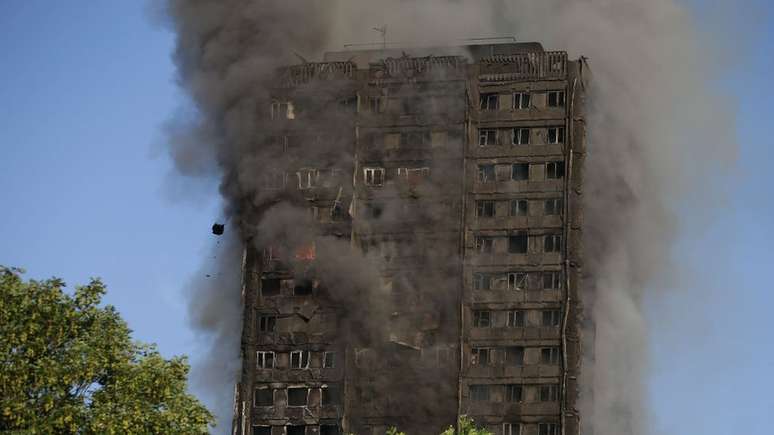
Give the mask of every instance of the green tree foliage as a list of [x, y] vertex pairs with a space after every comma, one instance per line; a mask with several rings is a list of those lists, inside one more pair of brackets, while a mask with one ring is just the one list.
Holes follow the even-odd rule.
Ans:
[[184, 356], [165, 360], [154, 347], [133, 342], [127, 325], [112, 306], [99, 307], [106, 288], [98, 279], [93, 279], [88, 285], [77, 287], [73, 295], [63, 292], [64, 283], [58, 279], [22, 281], [19, 270], [0, 267], [0, 432], [42, 434], [204, 434], [215, 420], [208, 410], [194, 397], [185, 392], [189, 367]]
[[460, 431], [458, 434], [455, 428], [451, 426], [446, 429], [441, 435], [494, 435], [489, 430], [481, 428], [476, 427], [475, 423], [473, 419], [464, 415], [460, 417], [458, 424]]
[[[457, 434], [456, 427], [450, 426], [443, 432], [440, 435], [493, 435], [492, 432], [485, 429], [476, 427], [475, 423], [473, 419], [464, 415], [460, 417], [458, 424], [461, 433]], [[385, 435], [406, 435], [406, 433], [398, 430], [396, 427], [389, 427]]]

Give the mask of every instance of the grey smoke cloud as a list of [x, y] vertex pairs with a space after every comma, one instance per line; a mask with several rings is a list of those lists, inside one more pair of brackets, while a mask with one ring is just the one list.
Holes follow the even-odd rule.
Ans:
[[[585, 274], [586, 314], [595, 326], [594, 360], [586, 360], [585, 390], [594, 390], [594, 402], [586, 402], [582, 411], [598, 435], [651, 434], [645, 395], [648, 354], [647, 328], [641, 308], [645, 290], [654, 292], [678, 272], [669, 254], [676, 231], [675, 202], [692, 195], [708, 196], [699, 180], [734, 157], [733, 118], [708, 81], [719, 69], [705, 35], [698, 33], [690, 12], [677, 0], [513, 0], [509, 1], [439, 0], [415, 1], [402, 0], [260, 1], [197, 1], [169, 0], [168, 11], [178, 38], [176, 58], [181, 86], [187, 90], [198, 109], [197, 123], [182, 134], [171, 135], [171, 152], [182, 173], [190, 174], [216, 160], [222, 174], [221, 189], [229, 216], [247, 237], [256, 233], [256, 216], [266, 198], [256, 191], [261, 182], [256, 169], [275, 159], [261, 146], [263, 110], [268, 108], [267, 88], [277, 67], [299, 62], [294, 53], [317, 60], [325, 49], [339, 49], [346, 43], [380, 40], [370, 27], [387, 24], [389, 40], [410, 45], [452, 45], [468, 37], [514, 35], [521, 41], [539, 41], [549, 49], [567, 50], [571, 56], [587, 55], [593, 76], [588, 103], [588, 150], [585, 186]], [[191, 311], [209, 313], [199, 318], [198, 327], [222, 337], [239, 337], [239, 322], [223, 325], [214, 319], [239, 311], [238, 297], [205, 306], [197, 296]], [[219, 399], [227, 392], [230, 397], [237, 372], [222, 371], [210, 382], [223, 426], [230, 425], [231, 402]], [[210, 354], [216, 359], [239, 350], [230, 340], [215, 340]], [[261, 231], [271, 228], [271, 216], [298, 217], [292, 209], [273, 210]], [[223, 290], [204, 287], [195, 292], [200, 296]], [[350, 255], [335, 243], [331, 244], [345, 259]], [[329, 265], [331, 271], [345, 265]]]

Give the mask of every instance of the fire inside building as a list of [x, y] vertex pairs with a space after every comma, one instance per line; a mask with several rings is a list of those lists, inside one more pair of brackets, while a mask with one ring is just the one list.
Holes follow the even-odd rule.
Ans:
[[[464, 414], [498, 435], [567, 435], [581, 432], [578, 409], [582, 310], [580, 303], [582, 209], [580, 200], [585, 150], [584, 95], [584, 59], [570, 60], [564, 51], [545, 51], [539, 43], [499, 43], [439, 49], [388, 49], [328, 52], [321, 62], [308, 62], [280, 69], [266, 110], [266, 151], [277, 165], [262, 169], [264, 208], [286, 203], [308, 211], [310, 237], [303, 243], [274, 242], [270, 238], [248, 244], [243, 263], [243, 298], [242, 369], [235, 400], [233, 433], [263, 435], [380, 435], [393, 426], [412, 435], [438, 434]], [[363, 262], [343, 260], [336, 267], [350, 273], [329, 272], [334, 251], [325, 240], [354, 251]], [[357, 275], [377, 275], [375, 286]]]

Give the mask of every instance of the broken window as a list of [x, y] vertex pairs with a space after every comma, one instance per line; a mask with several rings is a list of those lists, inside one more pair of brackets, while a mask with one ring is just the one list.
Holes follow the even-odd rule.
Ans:
[[561, 272], [555, 271], [549, 272], [542, 272], [543, 289], [550, 290], [556, 290], [561, 288], [562, 275]]
[[274, 402], [273, 401], [273, 390], [270, 388], [257, 388], [255, 391], [254, 406], [273, 406]]
[[551, 401], [558, 401], [559, 391], [558, 385], [554, 384], [549, 385], [541, 385], [539, 388], [539, 397], [540, 401], [544, 402]]
[[549, 179], [560, 179], [564, 177], [565, 171], [564, 162], [560, 161], [550, 162], [546, 163], [546, 177]]
[[555, 423], [540, 423], [538, 426], [538, 435], [560, 435], [559, 424]]
[[320, 428], [319, 434], [322, 435], [340, 435], [341, 433], [340, 429], [338, 425], [321, 425]]
[[253, 426], [253, 435], [272, 435], [272, 428], [269, 426]]
[[548, 107], [561, 107], [565, 105], [565, 91], [549, 91], [547, 94]]
[[560, 358], [560, 352], [558, 347], [551, 347], [547, 348], [541, 348], [541, 364], [547, 364], [554, 365], [559, 364]]
[[479, 129], [479, 146], [490, 146], [497, 145], [497, 129]]
[[308, 391], [308, 387], [289, 387], [287, 390], [288, 406], [307, 406]]
[[357, 113], [358, 100], [357, 96], [347, 96], [349, 97], [339, 98], [338, 103], [339, 108], [342, 112], [349, 113]]
[[473, 326], [479, 328], [488, 328], [493, 326], [492, 312], [485, 310], [477, 310], [473, 312]]
[[486, 164], [484, 165], [478, 165], [478, 181], [482, 183], [495, 182], [495, 165], [491, 164]]
[[563, 208], [563, 198], [553, 198], [545, 200], [544, 205], [544, 215], [561, 215]]
[[335, 366], [335, 360], [336, 352], [330, 351], [325, 351], [323, 357], [323, 368], [334, 368]]
[[281, 285], [281, 281], [278, 279], [269, 278], [265, 278], [261, 280], [261, 294], [264, 296], [275, 296], [280, 294]]
[[490, 401], [490, 385], [470, 385], [469, 389], [470, 393], [470, 400], [475, 401]]
[[510, 235], [508, 239], [508, 252], [512, 254], [526, 254], [528, 250], [528, 234], [524, 231], [519, 231], [514, 234]]
[[417, 184], [421, 180], [425, 178], [429, 177], [430, 171], [429, 167], [422, 167], [418, 168], [398, 168], [397, 173], [398, 177], [403, 179], [411, 184]]
[[516, 163], [512, 165], [511, 176], [512, 180], [517, 181], [522, 181], [529, 180], [529, 163]]
[[480, 94], [480, 110], [485, 111], [493, 111], [498, 110], [499, 106], [499, 98], [498, 94], [492, 93], [485, 94]]
[[528, 216], [528, 201], [525, 199], [519, 199], [517, 200], [512, 200], [511, 205], [510, 216]]
[[309, 369], [310, 352], [303, 350], [290, 351], [290, 368], [295, 369]]
[[560, 252], [561, 248], [561, 235], [556, 234], [544, 235], [544, 252], [548, 253], [551, 252]]
[[274, 100], [271, 105], [271, 119], [275, 120], [282, 119], [287, 119], [291, 120], [295, 118], [294, 109], [293, 103], [289, 101], [284, 101]]
[[296, 173], [298, 180], [298, 190], [305, 190], [313, 188], [317, 186], [319, 179], [319, 171], [316, 169], [311, 169], [305, 168], [300, 170]]
[[495, 216], [495, 202], [490, 200], [484, 200], [480, 201], [477, 201], [477, 216], [481, 218], [490, 218]]
[[489, 348], [472, 348], [471, 352], [472, 356], [471, 364], [477, 366], [489, 366], [492, 362], [492, 357], [493, 349]]
[[521, 435], [521, 424], [519, 423], [503, 423], [503, 435]]
[[408, 132], [404, 132], [400, 133], [400, 146], [405, 147], [421, 147], [430, 142], [430, 131], [412, 131]]
[[512, 366], [522, 366], [524, 362], [524, 348], [520, 346], [510, 346], [505, 348], [505, 357], [504, 361], [505, 365]]
[[507, 321], [506, 326], [511, 328], [518, 327], [525, 327], [525, 315], [524, 311], [518, 310], [512, 310], [507, 312]]
[[[505, 398], [506, 402], [521, 402], [523, 395], [523, 389], [522, 385], [515, 384], [506, 385]], [[518, 435], [518, 432], [513, 433]]]
[[313, 280], [307, 279], [295, 280], [294, 293], [295, 296], [308, 296], [313, 294], [314, 284]]
[[527, 273], [521, 272], [512, 272], [508, 274], [508, 290], [527, 290], [528, 277]]
[[368, 110], [372, 113], [383, 113], [383, 98], [380, 96], [368, 96]]
[[320, 435], [340, 435], [339, 427], [336, 425], [321, 425], [320, 428]]
[[257, 357], [256, 362], [257, 368], [262, 369], [270, 369], [274, 368], [275, 354], [273, 351], [257, 351]]
[[322, 395], [321, 402], [323, 406], [336, 405], [341, 405], [341, 392], [339, 387], [334, 385], [330, 385], [322, 389]]
[[475, 273], [473, 276], [473, 286], [475, 290], [490, 290], [492, 285], [492, 275], [485, 273]]
[[560, 326], [561, 318], [561, 310], [543, 310], [542, 313], [542, 327], [556, 327]]
[[384, 168], [364, 168], [364, 181], [367, 186], [382, 186], [384, 182]]
[[273, 315], [259, 315], [258, 320], [258, 331], [265, 333], [269, 333], [276, 332], [276, 328], [277, 316]]
[[475, 248], [477, 253], [484, 254], [491, 254], [493, 251], [494, 238], [487, 236], [476, 236], [475, 241]]
[[565, 131], [564, 127], [552, 127], [548, 129], [548, 144], [563, 144], [565, 141]]
[[530, 143], [530, 128], [512, 128], [512, 145], [526, 145]]
[[526, 92], [518, 92], [513, 94], [513, 109], [530, 109], [531, 97], [530, 93]]
[[274, 170], [269, 170], [263, 174], [263, 185], [265, 189], [277, 190], [285, 188], [285, 173], [280, 171]]
[[291, 426], [286, 426], [286, 435], [305, 435], [306, 431], [306, 426], [302, 425], [293, 425]]

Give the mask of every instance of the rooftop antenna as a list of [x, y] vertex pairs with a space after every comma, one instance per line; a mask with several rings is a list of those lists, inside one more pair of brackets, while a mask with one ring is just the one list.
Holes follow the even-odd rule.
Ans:
[[382, 35], [382, 45], [384, 50], [386, 50], [387, 43], [386, 42], [387, 27], [386, 24], [379, 27], [375, 27], [371, 29], [374, 30], [378, 32]]

